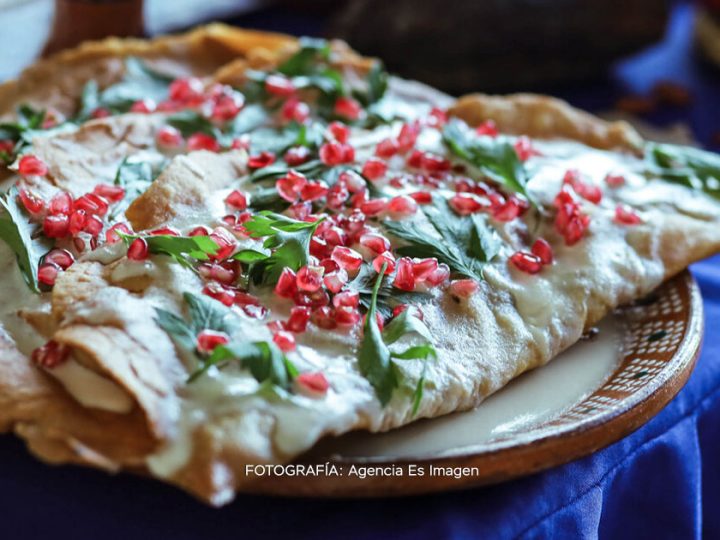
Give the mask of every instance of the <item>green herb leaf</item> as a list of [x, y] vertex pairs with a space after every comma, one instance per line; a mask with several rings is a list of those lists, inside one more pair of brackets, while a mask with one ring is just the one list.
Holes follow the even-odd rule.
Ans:
[[309, 73], [312, 71], [318, 62], [329, 60], [330, 50], [330, 45], [326, 40], [313, 38], [302, 37], [299, 41], [300, 48], [297, 52], [278, 67], [278, 71], [284, 75], [292, 77]]
[[385, 221], [384, 226], [393, 235], [405, 241], [409, 245], [398, 248], [397, 252], [403, 255], [422, 258], [433, 257], [448, 265], [451, 270], [461, 275], [479, 280], [483, 279], [482, 272], [483, 266], [497, 255], [502, 245], [502, 241], [495, 230], [491, 228], [484, 217], [476, 214], [469, 216], [457, 216], [449, 207], [445, 201], [440, 202], [436, 199], [435, 204], [422, 206], [423, 211], [428, 219], [430, 227], [411, 221], [396, 222], [392, 221]]
[[182, 133], [183, 137], [188, 137], [196, 133], [203, 133], [218, 138], [220, 134], [219, 130], [206, 118], [198, 112], [190, 110], [185, 110], [174, 114], [168, 118], [168, 124], [177, 129]]
[[8, 163], [12, 162], [19, 151], [25, 146], [30, 143], [33, 137], [39, 133], [43, 132], [42, 125], [45, 118], [45, 111], [35, 109], [24, 103], [17, 108], [17, 120], [14, 122], [8, 122], [0, 123], [0, 140], [9, 140], [15, 142], [15, 146], [10, 156], [4, 152], [0, 158], [3, 162]]
[[399, 385], [397, 372], [391, 360], [391, 353], [384, 341], [376, 319], [377, 301], [377, 296], [387, 264], [385, 262], [376, 281], [373, 291], [363, 330], [363, 336], [358, 355], [358, 365], [361, 372], [368, 380], [373, 387], [378, 398], [384, 407], [389, 401], [395, 388]]
[[653, 143], [646, 146], [646, 158], [651, 166], [651, 174], [657, 175], [664, 181], [680, 184], [705, 193], [720, 200], [720, 155], [694, 148], [668, 144], [657, 144]]
[[0, 239], [4, 241], [16, 256], [18, 265], [25, 281], [30, 289], [36, 293], [40, 292], [37, 279], [37, 269], [43, 253], [47, 252], [49, 246], [41, 246], [40, 242], [32, 240], [36, 226], [29, 222], [21, 210], [17, 200], [18, 195], [17, 188], [12, 187], [8, 192], [0, 197], [0, 207], [3, 211], [0, 215]]
[[316, 176], [325, 169], [325, 165], [319, 160], [312, 160], [297, 166], [291, 167], [282, 162], [277, 162], [273, 164], [255, 171], [248, 176], [249, 181], [255, 183], [267, 180], [273, 180], [281, 177], [287, 175], [290, 170], [312, 176]]
[[[423, 292], [409, 291], [405, 291], [392, 287], [390, 278], [382, 279], [382, 283], [378, 291], [376, 303], [378, 312], [386, 319], [392, 316], [393, 308], [400, 304], [411, 304], [415, 305], [428, 302], [432, 299], [432, 295]], [[366, 310], [369, 309], [375, 282], [377, 278], [377, 274], [370, 264], [363, 264], [360, 269], [356, 277], [347, 284], [349, 290], [360, 293], [360, 303]]]
[[268, 113], [265, 108], [258, 104], [249, 104], [244, 107], [235, 117], [230, 124], [228, 131], [232, 136], [238, 136], [253, 131], [269, 122], [270, 118]]
[[295, 366], [291, 363], [274, 343], [266, 342], [247, 342], [234, 342], [217, 347], [204, 363], [202, 367], [191, 375], [188, 382], [192, 382], [206, 372], [210, 367], [215, 366], [219, 367], [232, 361], [238, 361], [243, 368], [249, 369], [254, 378], [261, 383], [268, 381], [282, 388], [287, 388], [294, 377], [291, 373], [297, 373]]
[[366, 84], [367, 88], [363, 91], [355, 91], [354, 95], [363, 106], [368, 107], [373, 104], [380, 101], [386, 93], [388, 86], [388, 75], [382, 62], [376, 60], [369, 71], [366, 80]]
[[257, 262], [266, 260], [270, 256], [266, 254], [256, 250], [249, 249], [245, 249], [237, 253], [232, 258], [246, 264], [251, 264]]
[[[436, 358], [437, 354], [431, 342], [430, 332], [424, 324], [407, 310], [394, 319], [382, 333], [377, 323], [376, 315], [378, 294], [382, 285], [386, 264], [384, 264], [376, 280], [363, 330], [363, 336], [358, 355], [358, 365], [362, 374], [366, 377], [375, 390], [377, 396], [383, 406], [391, 400], [393, 391], [400, 385], [401, 373], [392, 360], [422, 360], [426, 362], [429, 358]], [[424, 344], [411, 346], [400, 352], [391, 352], [388, 346], [409, 333], [416, 333], [428, 341]], [[422, 373], [416, 385], [413, 395], [413, 416], [417, 413], [422, 396], [427, 366], [424, 364]]]
[[264, 259], [258, 261], [251, 266], [250, 275], [254, 283], [275, 284], [285, 267], [297, 270], [308, 263], [310, 240], [321, 220], [311, 223], [294, 220], [283, 215], [265, 211], [256, 214], [248, 221], [243, 224], [245, 228], [253, 238], [259, 238], [266, 237], [262, 247], [272, 250], [272, 254]]
[[216, 242], [208, 236], [195, 236], [191, 237], [164, 235], [129, 235], [118, 232], [128, 246], [137, 238], [144, 238], [148, 245], [149, 251], [154, 254], [163, 254], [171, 257], [178, 263], [187, 268], [195, 268], [192, 260], [197, 261], [207, 261], [211, 256], [216, 254], [219, 248]]
[[125, 195], [123, 201], [114, 206], [112, 212], [111, 219], [114, 219], [125, 211], [132, 202], [146, 191], [157, 176], [161, 167], [155, 167], [150, 162], [138, 160], [132, 157], [126, 157], [121, 163], [115, 175], [114, 184], [123, 187], [125, 191]]
[[167, 98], [169, 86], [173, 78], [153, 70], [143, 61], [135, 57], [128, 57], [125, 61], [125, 71], [122, 81], [108, 87], [100, 94], [100, 104], [114, 111], [125, 112], [137, 101], [144, 99], [151, 99], [157, 102], [162, 101]]
[[477, 135], [463, 122], [457, 119], [451, 119], [445, 126], [443, 130], [443, 141], [454, 154], [479, 169], [482, 174], [513, 192], [522, 194], [531, 204], [538, 206], [527, 190], [528, 175], [513, 146], [508, 140], [502, 137], [481, 137]]

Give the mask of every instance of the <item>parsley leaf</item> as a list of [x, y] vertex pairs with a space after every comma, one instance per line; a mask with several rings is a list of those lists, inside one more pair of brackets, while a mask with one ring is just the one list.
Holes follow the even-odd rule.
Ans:
[[189, 376], [188, 382], [195, 381], [214, 365], [220, 367], [230, 361], [239, 361], [243, 367], [249, 369], [254, 378], [261, 383], [268, 381], [285, 389], [297, 372], [294, 366], [274, 344], [265, 342], [251, 342], [240, 316], [232, 310], [212, 298], [185, 293], [184, 297], [190, 317], [189, 321], [163, 309], [156, 308], [156, 321], [173, 339], [181, 348], [193, 352], [197, 358], [196, 344], [197, 335], [204, 330], [211, 330], [225, 332], [234, 340], [229, 343], [216, 348], [209, 357], [202, 359], [200, 367]]
[[381, 61], [376, 60], [369, 71], [365, 82], [367, 87], [364, 91], [357, 90], [353, 93], [360, 103], [367, 107], [375, 103], [380, 101], [387, 91], [388, 85], [388, 75]]
[[316, 63], [320, 61], [328, 61], [330, 54], [330, 45], [326, 40], [314, 38], [303, 37], [299, 39], [300, 49], [278, 67], [278, 71], [283, 74], [291, 77], [306, 74], [310, 72]]
[[216, 128], [212, 122], [196, 111], [190, 110], [184, 110], [170, 116], [167, 121], [169, 125], [179, 130], [184, 137], [188, 137], [196, 133], [203, 133], [218, 138], [221, 136], [220, 130]]
[[[431, 342], [430, 332], [426, 326], [408, 310], [399, 315], [381, 332], [376, 320], [377, 300], [387, 264], [384, 264], [376, 280], [363, 329], [363, 336], [358, 355], [358, 365], [361, 372], [368, 380], [375, 390], [377, 396], [383, 406], [391, 400], [393, 391], [400, 385], [401, 374], [393, 360], [424, 360], [423, 370], [414, 390], [412, 415], [416, 415], [421, 399], [426, 376], [427, 360], [432, 357], [436, 359], [437, 353]], [[428, 341], [424, 344], [411, 346], [401, 352], [392, 352], [388, 347], [409, 333], [416, 333]]]
[[668, 144], [647, 144], [646, 149], [646, 158], [651, 166], [650, 174], [657, 174], [662, 180], [686, 186], [704, 192], [714, 198], [720, 199], [720, 155], [694, 148]]
[[[390, 277], [384, 279], [378, 291], [376, 303], [378, 312], [386, 319], [391, 317], [393, 308], [400, 304], [416, 304], [430, 301], [432, 296], [428, 293], [413, 291], [405, 291], [392, 287]], [[366, 310], [369, 308], [372, 297], [375, 282], [377, 274], [370, 264], [363, 264], [355, 278], [347, 284], [349, 290], [358, 292], [360, 296], [360, 303]]]
[[445, 126], [443, 130], [443, 141], [452, 153], [473, 165], [484, 175], [513, 192], [521, 194], [533, 205], [538, 206], [527, 190], [528, 175], [513, 146], [508, 140], [502, 137], [478, 137], [463, 121], [456, 119], [451, 119]]
[[[243, 224], [245, 228], [253, 238], [267, 237], [262, 246], [272, 251], [271, 255], [261, 259], [259, 251], [249, 256], [255, 260], [250, 269], [249, 273], [254, 283], [272, 284], [276, 283], [283, 269], [287, 267], [296, 270], [308, 263], [310, 240], [321, 220], [314, 222], [306, 222], [294, 220], [283, 215], [267, 211], [261, 211]], [[254, 250], [243, 250], [234, 257], [248, 263], [248, 252]]]
[[119, 204], [115, 205], [112, 212], [111, 219], [114, 219], [123, 213], [133, 201], [145, 192], [157, 176], [164, 163], [156, 164], [130, 157], [126, 157], [121, 163], [115, 175], [114, 184], [123, 187], [125, 191], [124, 199]]
[[161, 254], [169, 256], [178, 263], [187, 268], [194, 268], [193, 261], [204, 261], [209, 260], [210, 256], [215, 255], [219, 248], [216, 242], [208, 236], [196, 236], [190, 237], [166, 235], [129, 235], [118, 232], [128, 246], [137, 238], [143, 238], [147, 243], [150, 252], [154, 254]]
[[384, 221], [384, 226], [392, 234], [409, 244], [398, 248], [397, 252], [402, 255], [425, 258], [433, 257], [446, 264], [456, 273], [479, 280], [483, 279], [482, 272], [483, 266], [497, 255], [502, 245], [502, 241], [496, 232], [487, 222], [486, 218], [477, 214], [466, 216], [457, 216], [444, 201], [440, 203], [436, 200], [435, 204], [421, 207], [429, 222], [429, 227], [413, 221]]
[[24, 103], [17, 108], [17, 120], [14, 122], [8, 122], [0, 123], [0, 140], [9, 140], [15, 143], [15, 146], [11, 152], [0, 152], [0, 161], [7, 163], [13, 162], [16, 154], [26, 145], [29, 144], [34, 136], [40, 132], [43, 132], [42, 125], [45, 118], [45, 111], [35, 109]]
[[104, 107], [116, 113], [127, 112], [135, 101], [146, 99], [161, 101], [167, 97], [169, 86], [173, 78], [156, 71], [148, 66], [145, 62], [135, 57], [126, 57], [125, 62], [125, 71], [122, 80], [100, 91], [97, 82], [93, 80], [88, 81], [83, 89], [80, 108], [76, 119], [83, 122], [99, 107]]
[[37, 279], [38, 266], [43, 253], [48, 250], [48, 246], [41, 246], [39, 241], [32, 240], [36, 227], [24, 216], [17, 201], [17, 188], [12, 187], [8, 192], [0, 197], [0, 207], [3, 211], [0, 215], [0, 239], [4, 241], [16, 256], [18, 265], [25, 281], [31, 290], [36, 293], [40, 292]]
[[319, 160], [311, 160], [299, 165], [291, 167], [286, 164], [281, 162], [277, 162], [271, 165], [256, 170], [248, 176], [249, 181], [254, 183], [263, 181], [276, 179], [286, 175], [291, 170], [311, 176], [316, 176], [325, 169], [325, 165]]

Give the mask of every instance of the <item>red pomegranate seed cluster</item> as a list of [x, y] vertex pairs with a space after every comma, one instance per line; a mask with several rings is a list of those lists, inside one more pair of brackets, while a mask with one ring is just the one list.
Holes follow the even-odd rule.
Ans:
[[586, 214], [582, 212], [580, 203], [575, 198], [570, 190], [563, 188], [555, 198], [554, 205], [557, 210], [554, 224], [556, 231], [564, 237], [566, 245], [571, 246], [580, 241], [584, 235], [590, 224], [590, 217]]
[[563, 180], [563, 185], [568, 185], [581, 197], [596, 205], [600, 203], [602, 199], [602, 191], [600, 187], [591, 183], [583, 181], [580, 172], [575, 169], [571, 169], [565, 172]]
[[510, 257], [510, 261], [515, 267], [524, 272], [530, 274], [535, 274], [540, 273], [544, 266], [553, 264], [553, 249], [548, 242], [542, 238], [538, 238], [532, 246], [530, 252], [520, 251], [516, 252]]

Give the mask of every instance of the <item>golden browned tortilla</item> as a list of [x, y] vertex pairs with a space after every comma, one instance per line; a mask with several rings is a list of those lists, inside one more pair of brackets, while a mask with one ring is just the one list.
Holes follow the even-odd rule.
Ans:
[[[309, 183], [336, 166], [357, 170], [352, 177], [326, 175], [318, 190], [341, 185], [364, 200], [388, 199], [379, 214], [350, 201], [332, 208], [328, 191], [305, 208], [334, 223], [321, 226], [311, 271], [343, 280], [332, 238], [340, 236], [369, 276], [359, 308], [342, 306], [335, 291], [284, 298], [259, 262], [225, 263], [233, 274], [228, 308], [204, 293], [221, 268], [184, 252], [184, 265], [160, 252], [131, 254], [154, 230], [170, 227], [186, 238], [199, 226], [224, 229], [235, 244], [229, 255], [251, 249], [265, 258], [278, 248], [250, 236], [243, 219], [258, 220], [259, 188], [276, 195], [276, 210], [301, 222], [304, 210], [277, 196], [275, 179], [287, 177], [287, 170], [259, 182], [254, 133], [215, 146], [205, 140], [188, 149], [191, 133], [178, 146], [157, 143], [171, 116], [187, 108], [206, 118], [209, 110], [197, 105], [150, 111], [97, 113], [79, 119], [79, 101], [90, 80], [102, 90], [125, 80], [128, 56], [171, 78], [200, 77], [205, 100], [213, 87], [235, 98], [231, 86], [247, 93], [245, 109], [250, 106], [249, 79], [263, 78], [308, 47], [292, 37], [212, 25], [182, 35], [148, 40], [109, 40], [85, 45], [31, 65], [17, 80], [0, 85], [0, 118], [12, 122], [21, 103], [50, 111], [65, 128], [34, 134], [5, 173], [5, 190], [14, 183], [47, 202], [66, 191], [75, 199], [116, 181], [118, 170], [130, 163], [153, 165], [154, 177], [125, 202], [112, 202], [94, 242], [84, 232], [55, 239], [56, 248], [67, 249], [76, 261], [39, 294], [29, 292], [10, 248], [0, 245], [2, 272], [0, 327], [0, 427], [25, 439], [31, 451], [45, 461], [139, 471], [176, 484], [214, 505], [224, 504], [255, 479], [245, 476], [245, 464], [290, 462], [322, 438], [358, 429], [385, 431], [415, 420], [472, 408], [523, 372], [545, 364], [616, 307], [644, 295], [694, 261], [720, 251], [720, 204], [716, 179], [699, 174], [699, 158], [717, 167], [716, 155], [648, 144], [626, 123], [608, 123], [552, 98], [529, 94], [494, 96], [476, 94], [455, 99], [418, 84], [392, 78], [383, 102], [397, 117], [370, 123], [371, 105], [352, 122], [334, 94], [334, 117], [352, 126], [348, 143], [322, 121], [319, 142], [309, 150], [321, 167], [306, 174]], [[240, 346], [235, 355], [211, 367], [212, 351], [199, 350], [159, 321], [161, 312], [190, 320], [185, 292], [204, 299], [222, 317], [204, 324]], [[388, 237], [395, 271], [384, 281], [380, 301], [389, 310], [408, 302], [407, 314], [382, 312], [386, 329], [404, 316], [405, 327], [395, 341], [363, 321], [382, 260], [362, 234]], [[332, 42], [322, 61], [359, 89], [377, 66], [338, 42]], [[277, 122], [289, 100], [298, 98], [314, 107], [324, 90], [268, 91], [264, 82], [270, 123]], [[307, 330], [294, 332], [274, 321], [287, 321], [294, 304], [312, 303]], [[355, 154], [341, 163], [324, 163], [322, 146], [351, 144]], [[236, 358], [252, 344], [265, 343], [275, 356], [256, 354], [265, 371]], [[143, 241], [106, 242], [108, 228], [121, 221]], [[461, 230], [460, 241], [432, 224], [432, 206]], [[234, 190], [246, 195], [252, 212], [239, 220], [245, 209], [226, 203]], [[402, 129], [417, 130], [407, 147], [383, 152], [384, 140], [402, 144]], [[349, 222], [353, 206], [367, 209], [362, 233]], [[36, 157], [48, 170], [23, 172], [22, 156]], [[447, 260], [447, 246], [464, 248], [461, 264]], [[462, 153], [477, 143], [490, 151], [482, 159]], [[370, 160], [388, 168], [379, 175], [364, 167]], [[47, 342], [64, 351], [59, 357], [47, 354]], [[350, 262], [344, 279], [351, 280], [358, 271]], [[447, 142], [451, 138], [469, 146], [457, 149]], [[24, 220], [43, 223], [20, 208]], [[414, 226], [421, 238], [406, 236]], [[258, 271], [258, 282], [243, 280]], [[286, 149], [276, 152], [276, 166]]]

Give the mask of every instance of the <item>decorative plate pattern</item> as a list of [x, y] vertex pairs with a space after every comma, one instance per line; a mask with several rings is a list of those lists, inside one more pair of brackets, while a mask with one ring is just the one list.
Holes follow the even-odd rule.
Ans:
[[[582, 457], [614, 442], [635, 430], [655, 415], [679, 392], [691, 373], [700, 350], [703, 330], [703, 311], [699, 289], [688, 271], [666, 282], [647, 297], [616, 311], [623, 330], [618, 365], [612, 375], [593, 392], [563, 412], [533, 428], [499, 437], [477, 446], [449, 449], [439, 454], [398, 459], [329, 457], [323, 464], [330, 472], [334, 466], [339, 474], [273, 474], [258, 476], [252, 491], [299, 496], [380, 496], [422, 493], [455, 489], [494, 483], [525, 475]], [[418, 466], [424, 467], [473, 469], [469, 475], [412, 475]], [[351, 466], [384, 468], [388, 475], [362, 477], [344, 474]], [[303, 465], [320, 465], [317, 461], [308, 461]]]

